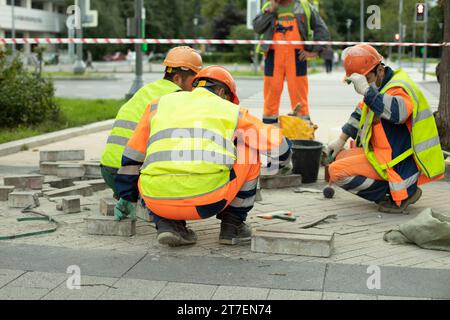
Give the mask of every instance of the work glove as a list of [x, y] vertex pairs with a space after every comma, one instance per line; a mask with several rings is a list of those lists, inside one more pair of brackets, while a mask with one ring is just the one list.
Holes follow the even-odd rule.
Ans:
[[114, 213], [115, 219], [116, 221], [120, 221], [127, 217], [129, 217], [132, 221], [136, 221], [136, 204], [121, 198], [116, 205], [114, 209]]
[[343, 150], [345, 145], [346, 141], [339, 137], [339, 138], [328, 145], [328, 151], [327, 149], [328, 157], [332, 162], [335, 159], [339, 152]]
[[361, 95], [365, 96], [370, 87], [370, 86], [365, 76], [360, 74], [355, 73], [353, 74], [347, 78], [347, 80], [352, 82], [354, 86], [356, 92], [360, 94]]

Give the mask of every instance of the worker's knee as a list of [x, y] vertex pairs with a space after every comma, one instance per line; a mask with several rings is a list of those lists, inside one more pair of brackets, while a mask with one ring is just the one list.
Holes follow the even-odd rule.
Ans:
[[342, 175], [342, 171], [338, 165], [334, 162], [329, 166], [328, 170], [330, 178], [330, 182], [333, 183], [335, 183], [343, 178]]

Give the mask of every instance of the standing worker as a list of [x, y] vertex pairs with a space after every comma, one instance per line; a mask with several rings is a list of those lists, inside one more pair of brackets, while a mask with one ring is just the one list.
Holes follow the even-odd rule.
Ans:
[[322, 58], [323, 58], [326, 69], [326, 73], [332, 73], [334, 58], [335, 58], [334, 53], [334, 52], [331, 46], [327, 46], [322, 52]]
[[[292, 111], [299, 104], [299, 116], [306, 120], [310, 120], [308, 97], [307, 58], [315, 58], [322, 51], [323, 47], [319, 46], [289, 45], [266, 45], [261, 45], [260, 50], [265, 54], [264, 87], [264, 108], [263, 121], [269, 124], [278, 123], [280, 101], [285, 79], [287, 79]], [[320, 41], [329, 41], [329, 33], [326, 25], [314, 7], [306, 0], [270, 0], [262, 7], [262, 12], [255, 17], [253, 24], [255, 32], [262, 35], [262, 40], [305, 41], [311, 40]]]
[[125, 104], [120, 109], [118, 113], [112, 130], [108, 138], [106, 148], [104, 149], [101, 161], [101, 172], [104, 179], [108, 186], [114, 191], [115, 197], [117, 196], [114, 179], [121, 165], [122, 154], [128, 142], [143, 114], [145, 109], [150, 102], [166, 94], [182, 90], [187, 91], [192, 91], [192, 80], [202, 67], [202, 58], [195, 50], [187, 46], [174, 47], [169, 51], [163, 63], [166, 68], [164, 78], [148, 84], [143, 87]]
[[[383, 58], [371, 45], [362, 44], [346, 49], [343, 54], [343, 61], [348, 83], [353, 83], [356, 91], [364, 97], [349, 120], [344, 126], [340, 137], [329, 145], [329, 157], [338, 160], [330, 165], [330, 182], [335, 183], [345, 189], [379, 205], [379, 211], [389, 213], [404, 213], [407, 207], [420, 199], [422, 192], [418, 185], [441, 179], [445, 170], [444, 160], [434, 116], [426, 99], [419, 87], [402, 69], [395, 71], [382, 63]], [[357, 140], [359, 147], [341, 152], [349, 136]]]
[[211, 66], [201, 70], [194, 79], [193, 92], [179, 92], [167, 95], [156, 101], [147, 109], [136, 130], [129, 141], [122, 158], [122, 166], [116, 179], [120, 200], [115, 209], [115, 216], [118, 221], [126, 216], [135, 216], [135, 206], [139, 193], [144, 200], [148, 209], [153, 213], [153, 220], [156, 224], [158, 242], [171, 246], [194, 244], [198, 240], [193, 230], [186, 227], [186, 220], [205, 219], [214, 216], [221, 220], [219, 240], [221, 244], [234, 245], [251, 239], [251, 230], [244, 222], [255, 201], [257, 182], [260, 172], [259, 150], [271, 159], [271, 167], [281, 168], [290, 161], [291, 152], [288, 140], [283, 137], [280, 130], [274, 126], [264, 124], [245, 109], [240, 107], [234, 80], [226, 69], [218, 66]]

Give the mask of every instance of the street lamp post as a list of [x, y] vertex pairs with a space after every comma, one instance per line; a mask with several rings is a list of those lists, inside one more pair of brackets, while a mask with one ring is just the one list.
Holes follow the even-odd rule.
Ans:
[[360, 3], [360, 37], [360, 41], [363, 42], [364, 42], [365, 35], [363, 34], [365, 33], [364, 26], [364, 0], [361, 0]]
[[[14, 40], [16, 36], [15, 27], [15, 0], [12, 0], [11, 3], [11, 20], [12, 18], [11, 27], [11, 36]], [[13, 41], [12, 48], [14, 54], [16, 50], [16, 46], [14, 42]]]
[[[426, 0], [425, 2], [426, 6], [425, 7], [425, 13], [424, 11], [425, 16], [424, 35], [424, 43], [427, 43], [428, 37], [428, 4]], [[423, 61], [423, 79], [425, 82], [426, 78], [427, 58], [428, 54], [428, 47], [426, 46], [424, 46]]]
[[[402, 30], [403, 29], [402, 20], [403, 4], [403, 0], [399, 0], [399, 31], [400, 37], [399, 42], [401, 42], [403, 41], [403, 37]], [[400, 45], [398, 48], [398, 64], [400, 68], [401, 66], [402, 52], [402, 48]]]
[[350, 41], [350, 30], [352, 23], [352, 19], [347, 19], [346, 25], [347, 29], [347, 41]]
[[[77, 55], [73, 70], [75, 75], [76, 74], [84, 74], [86, 69], [86, 66], [83, 60], [83, 46], [81, 43], [77, 45], [76, 50]], [[81, 24], [77, 30], [76, 31], [77, 38], [82, 39], [83, 35], [83, 32], [82, 27], [83, 29], [84, 16], [86, 13], [86, 5], [85, 0], [78, 0], [78, 2], [77, 2], [80, 8], [81, 20]]]
[[[136, 57], [135, 78], [131, 87], [129, 91], [126, 96], [126, 99], [131, 99], [136, 92], [144, 85], [143, 78], [143, 59], [142, 44], [135, 44]], [[135, 14], [136, 30], [137, 38], [143, 38], [142, 32], [143, 28], [144, 14], [145, 16], [144, 1], [142, 0], [135, 0]]]

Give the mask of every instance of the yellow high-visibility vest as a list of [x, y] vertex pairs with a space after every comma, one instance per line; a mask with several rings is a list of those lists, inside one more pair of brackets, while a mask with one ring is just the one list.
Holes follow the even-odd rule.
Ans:
[[162, 79], [146, 85], [139, 90], [130, 100], [121, 107], [118, 113], [111, 132], [108, 138], [107, 143], [102, 155], [101, 162], [103, 166], [120, 169], [121, 163], [122, 155], [126, 146], [142, 116], [148, 104], [166, 94], [181, 90], [176, 84], [168, 80]]
[[150, 135], [144, 164], [142, 168], [139, 183], [140, 190], [144, 197], [156, 199], [184, 199], [204, 195], [220, 188], [229, 182], [231, 169], [236, 159], [236, 151], [233, 140], [239, 117], [239, 106], [223, 99], [203, 88], [198, 88], [191, 92], [178, 92], [162, 97], [158, 103], [156, 113], [150, 121]]
[[400, 69], [394, 72], [394, 76], [392, 78], [380, 92], [384, 94], [390, 89], [394, 87], [401, 87], [411, 98], [413, 102], [414, 108], [412, 116], [411, 148], [388, 163], [379, 163], [370, 142], [372, 135], [372, 124], [375, 114], [364, 104], [360, 121], [361, 143], [365, 151], [367, 158], [374, 168], [383, 179], [388, 180], [387, 168], [392, 168], [396, 165], [410, 156], [413, 155], [422, 173], [428, 178], [432, 179], [441, 176], [445, 171], [445, 165], [437, 128], [434, 117], [427, 100], [420, 89], [408, 75], [407, 73]]

